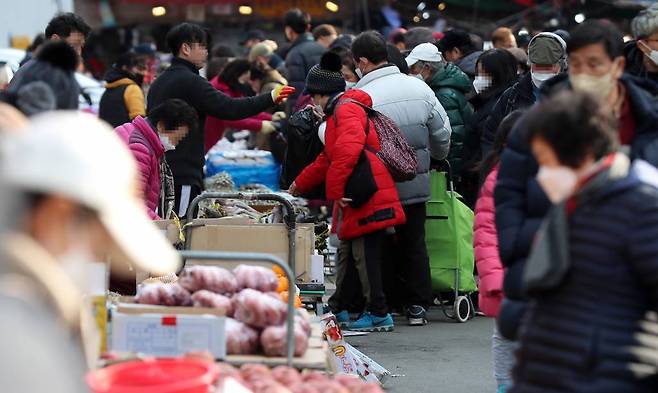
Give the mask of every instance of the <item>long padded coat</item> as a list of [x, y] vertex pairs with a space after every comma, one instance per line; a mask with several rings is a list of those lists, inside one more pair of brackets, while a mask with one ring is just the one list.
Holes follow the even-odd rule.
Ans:
[[[343, 103], [339, 101], [333, 114], [328, 114], [325, 138], [325, 149], [314, 162], [303, 170], [295, 181], [297, 186], [301, 192], [308, 192], [326, 180], [326, 194], [328, 199], [336, 201], [344, 197], [345, 185], [355, 166], [366, 143], [376, 151], [381, 149], [374, 125], [371, 121], [366, 141], [365, 129], [368, 119], [364, 109], [356, 103], [347, 102]], [[341, 240], [353, 239], [373, 232], [404, 223], [405, 218], [395, 184], [385, 164], [372, 152], [366, 151], [378, 190], [367, 203], [356, 209], [349, 206], [342, 209], [340, 222], [336, 229], [338, 235]], [[370, 96], [362, 90], [352, 89], [343, 95], [339, 100], [350, 98], [371, 108], [372, 102]]]
[[474, 234], [474, 248], [475, 258], [480, 279], [479, 286], [479, 307], [487, 316], [497, 317], [503, 297], [503, 287], [504, 269], [499, 254], [495, 215], [494, 190], [498, 173], [498, 165], [487, 175], [475, 207]]

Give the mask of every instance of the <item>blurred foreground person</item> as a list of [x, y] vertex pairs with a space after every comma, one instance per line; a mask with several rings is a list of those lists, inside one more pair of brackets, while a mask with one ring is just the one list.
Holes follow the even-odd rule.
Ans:
[[10, 229], [2, 235], [0, 246], [0, 345], [5, 355], [0, 362], [0, 386], [6, 392], [86, 392], [84, 372], [97, 361], [98, 340], [94, 340], [94, 324], [82, 299], [88, 281], [86, 275], [89, 262], [104, 261], [111, 254], [112, 261], [130, 265], [158, 274], [174, 272], [180, 264], [176, 253], [146, 215], [137, 190], [137, 172], [131, 154], [107, 125], [89, 115], [62, 112], [37, 116], [22, 132], [5, 136], [2, 142], [2, 161], [0, 165], [3, 190], [12, 193], [17, 204], [11, 208]]
[[539, 232], [523, 273], [523, 290], [531, 299], [521, 336], [512, 392], [654, 393], [658, 384], [658, 245], [655, 240], [658, 236], [658, 170], [638, 159], [632, 165], [627, 156], [617, 152], [617, 136], [612, 117], [603, 113], [598, 102], [583, 94], [561, 93], [530, 111], [525, 118], [527, 137], [540, 168], [536, 179], [554, 204]]

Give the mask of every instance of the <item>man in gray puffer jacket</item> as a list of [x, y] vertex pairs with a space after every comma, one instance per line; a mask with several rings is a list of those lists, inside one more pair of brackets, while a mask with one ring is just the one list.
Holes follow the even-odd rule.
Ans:
[[386, 42], [381, 34], [373, 31], [361, 33], [354, 41], [352, 49], [357, 71], [361, 78], [355, 87], [365, 91], [372, 97], [373, 108], [391, 118], [400, 128], [410, 145], [415, 148], [418, 162], [417, 176], [413, 180], [397, 184], [400, 200], [403, 205], [407, 219], [407, 223], [395, 228], [396, 238], [393, 242], [387, 242], [394, 246], [385, 255], [395, 255], [395, 269], [405, 287], [400, 300], [407, 311], [407, 316], [411, 325], [423, 325], [427, 323], [425, 311], [432, 301], [431, 279], [428, 256], [425, 243], [425, 203], [430, 199], [430, 186], [429, 171], [431, 158], [441, 160], [446, 158], [449, 150], [451, 129], [447, 114], [438, 101], [433, 91], [421, 80], [401, 73], [397, 67], [387, 62]]

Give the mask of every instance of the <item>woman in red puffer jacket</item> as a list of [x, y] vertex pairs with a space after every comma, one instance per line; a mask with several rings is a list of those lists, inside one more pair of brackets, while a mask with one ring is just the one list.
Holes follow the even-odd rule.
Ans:
[[[310, 70], [306, 82], [306, 90], [311, 95], [316, 106], [320, 106], [326, 115], [326, 127], [324, 135], [325, 148], [315, 161], [301, 172], [291, 186], [290, 192], [296, 194], [310, 191], [325, 181], [327, 198], [335, 202], [333, 225], [341, 241], [341, 247], [342, 257], [355, 265], [360, 274], [362, 287], [369, 289], [367, 309], [358, 320], [348, 325], [349, 330], [374, 331], [389, 331], [393, 329], [393, 320], [388, 312], [381, 282], [381, 253], [386, 229], [406, 222], [395, 184], [385, 164], [371, 151], [365, 149], [366, 145], [376, 151], [381, 150], [377, 133], [361, 104], [368, 107], [372, 106], [371, 96], [361, 90], [353, 89], [344, 94], [345, 82], [342, 77], [340, 57], [329, 51], [322, 58], [321, 63]], [[352, 208], [345, 192], [346, 184], [364, 150], [367, 157], [377, 189], [367, 202], [358, 208]], [[345, 288], [339, 276], [335, 298], [330, 303], [333, 312], [338, 314], [345, 313], [352, 298], [346, 293], [351, 288]], [[369, 121], [368, 135], [366, 129]]]
[[[205, 125], [205, 152], [207, 153], [223, 136], [227, 129], [246, 130], [262, 133], [266, 135], [276, 131], [276, 129], [272, 122], [273, 118], [272, 114], [266, 112], [262, 112], [254, 116], [239, 120], [222, 120], [208, 115]], [[212, 79], [210, 82], [213, 87], [228, 96], [234, 98], [238, 98], [248, 96], [251, 92], [248, 83], [250, 75], [250, 63], [245, 59], [236, 59], [231, 62], [223, 69], [221, 74]], [[277, 114], [277, 119], [281, 116]]]

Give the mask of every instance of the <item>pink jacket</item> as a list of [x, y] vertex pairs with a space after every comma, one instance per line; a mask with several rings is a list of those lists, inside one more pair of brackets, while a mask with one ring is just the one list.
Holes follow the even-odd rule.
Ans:
[[118, 127], [115, 130], [118, 134], [128, 145], [136, 161], [140, 175], [141, 185], [148, 213], [151, 218], [155, 220], [161, 219], [155, 212], [157, 208], [160, 195], [161, 182], [160, 177], [160, 160], [164, 154], [164, 148], [157, 133], [145, 118], [138, 116], [131, 122]]
[[503, 285], [504, 269], [499, 255], [497, 231], [495, 217], [494, 190], [498, 172], [497, 164], [487, 177], [482, 187], [475, 209], [474, 234], [474, 246], [475, 258], [480, 279], [479, 288], [479, 306], [484, 314], [491, 317], [497, 317], [503, 297]]

